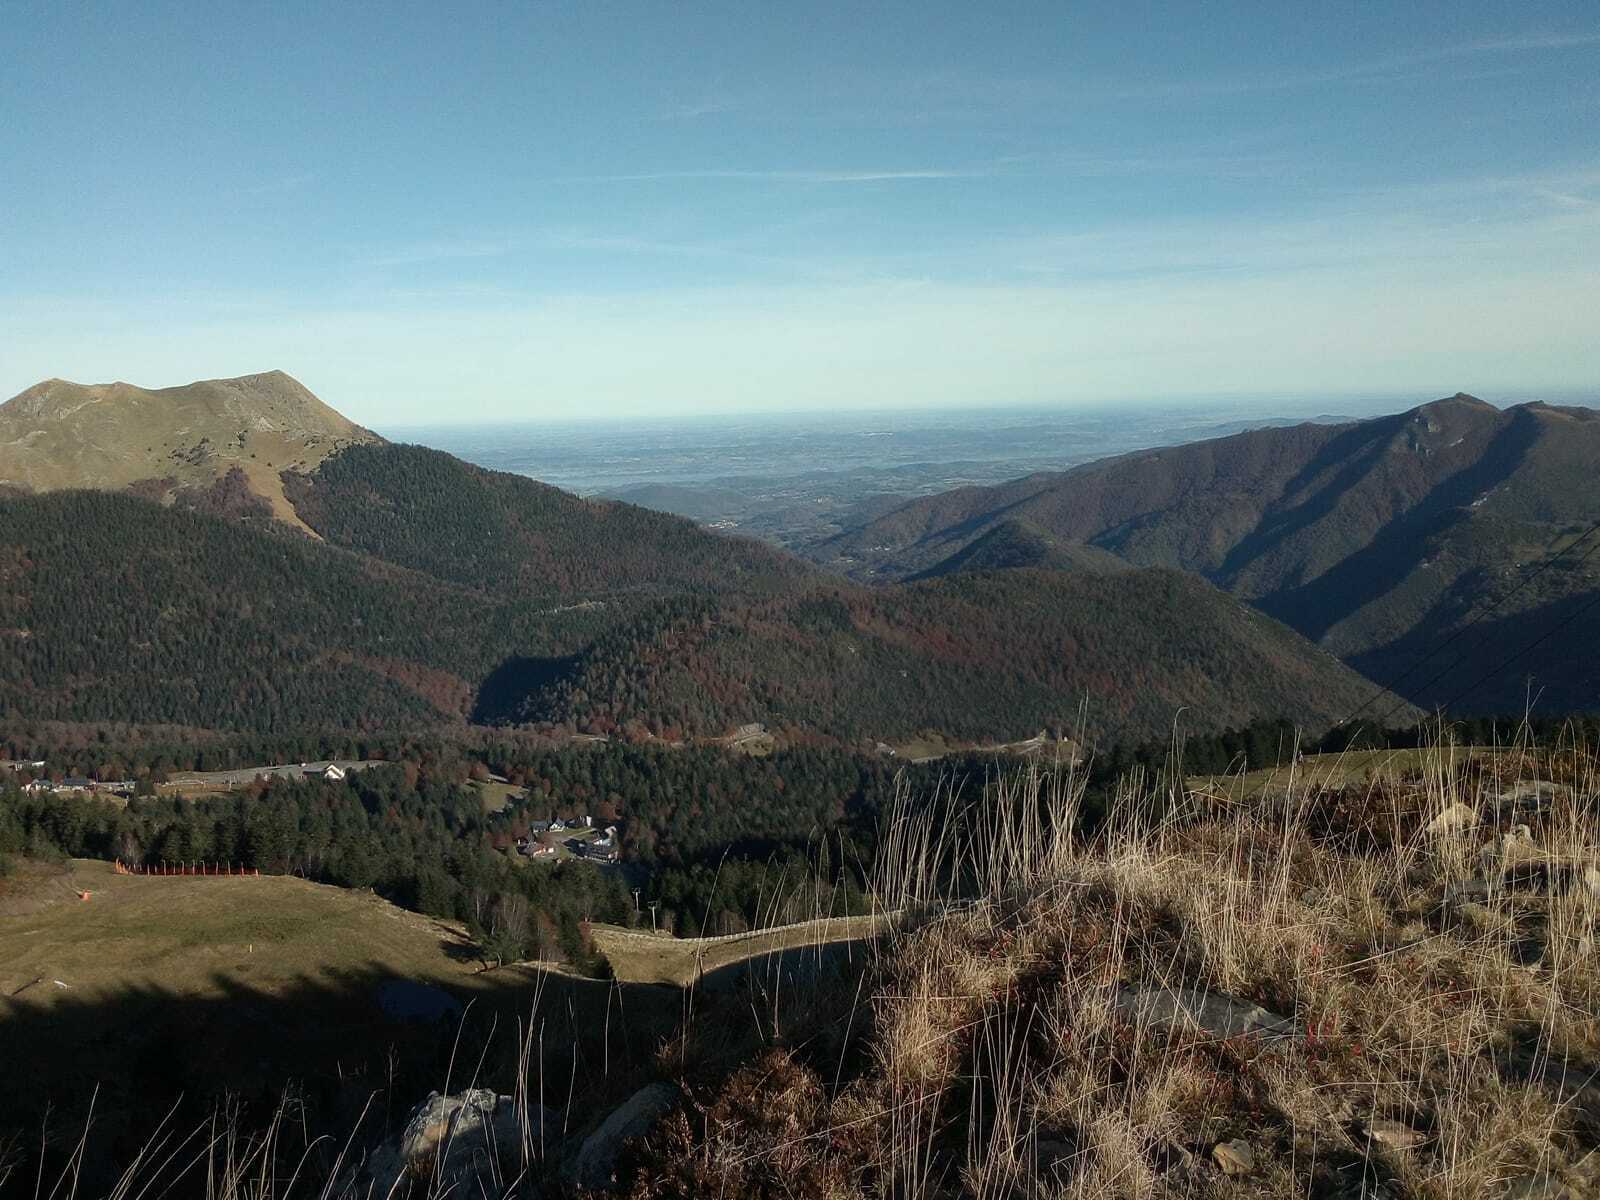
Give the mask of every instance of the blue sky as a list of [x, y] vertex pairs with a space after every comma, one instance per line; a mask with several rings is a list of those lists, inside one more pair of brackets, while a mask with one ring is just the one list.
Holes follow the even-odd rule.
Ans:
[[0, 396], [48, 376], [161, 384], [282, 367], [356, 419], [382, 424], [800, 408], [1083, 403], [1206, 395], [1314, 396], [1600, 392], [1600, 11], [1592, 2], [1355, 4], [760, 4], [442, 5], [0, 5]]

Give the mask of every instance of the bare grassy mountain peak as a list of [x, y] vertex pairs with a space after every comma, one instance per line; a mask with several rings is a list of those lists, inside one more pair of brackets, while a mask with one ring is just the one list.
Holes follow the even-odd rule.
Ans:
[[168, 501], [182, 495], [202, 495], [215, 505], [265, 505], [278, 520], [305, 529], [284, 495], [280, 474], [285, 470], [310, 471], [343, 446], [382, 440], [328, 406], [291, 375], [277, 370], [227, 379], [203, 380], [176, 387], [149, 389], [122, 381], [85, 385], [57, 378], [42, 381], [0, 406], [0, 486], [39, 492], [78, 488], [133, 491]]

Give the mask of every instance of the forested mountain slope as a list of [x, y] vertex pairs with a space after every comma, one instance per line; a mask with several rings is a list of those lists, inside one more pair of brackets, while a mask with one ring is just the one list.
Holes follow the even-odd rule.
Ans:
[[623, 594], [590, 604], [545, 606], [508, 591], [468, 587], [300, 537], [113, 494], [69, 492], [0, 502], [0, 716], [12, 719], [139, 722], [260, 731], [417, 728], [472, 719], [541, 722], [604, 731], [627, 725], [668, 736], [723, 733], [746, 720], [764, 720], [800, 735], [850, 740], [934, 729], [974, 738], [1032, 734], [1045, 724], [1072, 725], [1085, 701], [1094, 731], [1125, 738], [1157, 734], [1184, 705], [1202, 726], [1239, 725], [1253, 717], [1286, 715], [1325, 725], [1368, 690], [1362, 680], [1295, 635], [1190, 576], [1130, 570], [1110, 575], [1015, 571], [877, 589], [825, 585], [761, 594], [684, 593], [667, 601]]
[[[1087, 544], [1139, 564], [1196, 571], [1426, 705], [1454, 699], [1477, 710], [1521, 708], [1531, 673], [1549, 708], [1600, 706], [1600, 683], [1587, 659], [1576, 661], [1569, 649], [1600, 637], [1600, 613], [1578, 614], [1600, 588], [1600, 555], [1584, 560], [1590, 541], [1543, 571], [1540, 564], [1600, 520], [1600, 412], [1533, 404], [1502, 410], [1460, 394], [1395, 416], [1343, 425], [1299, 425], [1129, 455], [1054, 475], [1037, 475], [995, 488], [969, 489], [913, 502], [819, 548], [818, 556], [857, 575], [894, 578], [953, 569], [986, 537], [1021, 522], [1060, 542]], [[1510, 600], [1435, 661], [1423, 656], [1464, 629], [1482, 607]], [[1570, 618], [1559, 635], [1497, 672], [1510, 654]]]
[[1107, 574], [1017, 569], [873, 589], [842, 585], [767, 601], [668, 605], [601, 639], [549, 685], [530, 696], [521, 716], [601, 732], [636, 724], [668, 737], [720, 731], [756, 720], [781, 728], [823, 729], [845, 738], [892, 737], [936, 730], [960, 738], [1025, 737], [1045, 726], [1073, 730], [1082, 710], [1091, 734], [1127, 739], [1163, 737], [1181, 707], [1189, 728], [1218, 729], [1278, 715], [1325, 728], [1373, 695], [1373, 685], [1288, 629], [1187, 574], [1158, 570], [1128, 570]]
[[[1126, 560], [1029, 515], [1008, 516], [978, 531], [933, 571], [951, 578], [873, 590], [836, 586], [810, 565], [752, 540], [722, 537], [683, 519], [612, 501], [589, 501], [522, 477], [484, 470], [437, 451], [372, 440], [286, 376], [275, 374], [160, 391], [44, 384], [6, 407], [30, 447], [63, 428], [128, 442], [133, 419], [180, 441], [232, 421], [242, 427], [220, 458], [208, 433], [190, 449], [191, 482], [134, 480], [130, 492], [65, 490], [0, 497], [0, 718], [75, 722], [120, 721], [271, 733], [305, 729], [412, 730], [468, 721], [516, 722], [667, 737], [719, 735], [746, 721], [766, 721], [797, 739], [867, 740], [931, 731], [976, 740], [1031, 736], [1043, 726], [1073, 727], [1084, 704], [1092, 733], [1117, 739], [1158, 736], [1181, 706], [1210, 729], [1280, 715], [1325, 725], [1356, 704], [1369, 689], [1338, 662], [1192, 576], [1129, 569]], [[270, 497], [238, 462], [267, 431], [316, 447], [276, 475]]]
[[466, 589], [296, 537], [113, 494], [80, 491], [0, 501], [0, 714], [8, 718], [129, 721], [264, 731], [325, 727], [355, 729], [418, 727], [466, 717], [474, 711], [481, 686], [514, 656], [571, 654], [617, 615], [606, 608], [549, 613], [513, 598]]
[[1008, 518], [1000, 521], [950, 556], [913, 579], [931, 578], [958, 573], [1033, 567], [1105, 573], [1130, 569], [1130, 563], [1109, 552], [1081, 542], [1071, 542], [1058, 538], [1026, 519]]
[[614, 501], [587, 500], [526, 477], [478, 468], [448, 454], [418, 446], [386, 444], [352, 446], [311, 472], [285, 475], [285, 487], [299, 518], [328, 542], [466, 586], [548, 600], [587, 600], [615, 592], [670, 594], [682, 591], [768, 590], [790, 586], [814, 573], [802, 562], [753, 540], [727, 537], [702, 530], [689, 520]]

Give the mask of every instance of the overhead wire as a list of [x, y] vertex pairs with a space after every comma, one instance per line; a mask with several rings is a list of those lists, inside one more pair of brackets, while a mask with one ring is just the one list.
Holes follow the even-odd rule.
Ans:
[[[1459, 691], [1439, 707], [1446, 709], [1532, 651], [1600, 603], [1599, 593], [1593, 599], [1535, 640], [1506, 658], [1471, 684]], [[1417, 690], [1422, 691], [1447, 676], [1466, 661], [1466, 654], [1461, 654], [1449, 665], [1426, 680]], [[1573, 566], [1580, 568], [1600, 550], [1600, 541], [1596, 541]], [[1408, 703], [1403, 698], [1374, 720], [1379, 724]], [[1543, 571], [1543, 566], [1498, 603], [1496, 609], [1534, 578]], [[1598, 523], [1568, 547], [1577, 545], [1600, 527]], [[1551, 565], [1556, 559], [1546, 561], [1545, 566]]]
[[[1537, 568], [1528, 574], [1511, 590], [1485, 608], [1481, 607], [1473, 618], [1430, 650], [1392, 681], [1378, 688], [1364, 701], [1336, 724], [1341, 728], [1386, 694], [1394, 694], [1399, 685], [1501, 608], [1600, 529], [1599, 520], [1553, 555], [1548, 550]], [[1450, 665], [1424, 682], [1417, 690], [1423, 690], [1454, 670], [1465, 660], [1463, 656], [1458, 656]], [[1403, 700], [1389, 708], [1375, 720], [1379, 723], [1408, 702]], [[1586, 561], [1600, 545], [1597, 541], [1579, 561], [1579, 565]]]

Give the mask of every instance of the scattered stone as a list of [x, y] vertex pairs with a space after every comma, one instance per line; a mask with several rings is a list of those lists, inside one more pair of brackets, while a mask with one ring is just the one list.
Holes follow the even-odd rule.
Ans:
[[1382, 1119], [1366, 1122], [1366, 1133], [1371, 1141], [1395, 1150], [1406, 1150], [1414, 1148], [1427, 1140], [1425, 1135], [1398, 1121]]
[[1491, 802], [1498, 808], [1515, 808], [1526, 812], [1537, 813], [1546, 810], [1558, 800], [1570, 795], [1570, 789], [1549, 781], [1537, 780], [1524, 780], [1502, 790], [1492, 797]]
[[1458, 905], [1468, 902], [1480, 902], [1489, 898], [1490, 887], [1487, 881], [1481, 878], [1468, 878], [1448, 882], [1445, 887], [1444, 896], [1445, 903]]
[[[453, 1095], [430, 1094], [413, 1112], [401, 1136], [384, 1144], [367, 1160], [374, 1196], [404, 1195], [404, 1178], [430, 1188], [436, 1178], [442, 1191], [476, 1194], [481, 1190], [497, 1192], [508, 1168], [514, 1175], [522, 1161], [522, 1134], [514, 1100], [487, 1089], [472, 1089]], [[536, 1105], [528, 1114], [529, 1136], [536, 1147], [542, 1134], [554, 1127], [554, 1114]]]
[[1197, 1031], [1218, 1039], [1242, 1037], [1265, 1041], [1304, 1041], [1304, 1032], [1287, 1018], [1257, 1005], [1198, 988], [1120, 987], [1112, 1001], [1113, 1011], [1125, 1020], [1173, 1033]]
[[645, 1135], [677, 1101], [679, 1093], [675, 1085], [657, 1082], [641, 1089], [610, 1114], [600, 1126], [584, 1140], [574, 1155], [564, 1164], [563, 1173], [568, 1183], [576, 1187], [592, 1190], [608, 1190], [617, 1185], [615, 1175], [618, 1159], [627, 1140]]
[[1212, 1160], [1225, 1175], [1234, 1176], [1247, 1175], [1255, 1169], [1255, 1161], [1253, 1151], [1249, 1143], [1241, 1139], [1217, 1144], [1212, 1151]]
[[1531, 854], [1518, 861], [1508, 864], [1501, 879], [1501, 886], [1510, 891], [1548, 895], [1575, 894], [1581, 897], [1600, 897], [1600, 868], [1581, 860]]
[[1475, 827], [1479, 821], [1477, 811], [1465, 804], [1456, 801], [1438, 813], [1425, 828], [1424, 833], [1430, 837], [1439, 837], [1461, 832]]
[[1518, 1178], [1511, 1183], [1506, 1193], [1506, 1200], [1580, 1200], [1577, 1193], [1566, 1185], [1556, 1176], [1547, 1172], [1540, 1172]]

